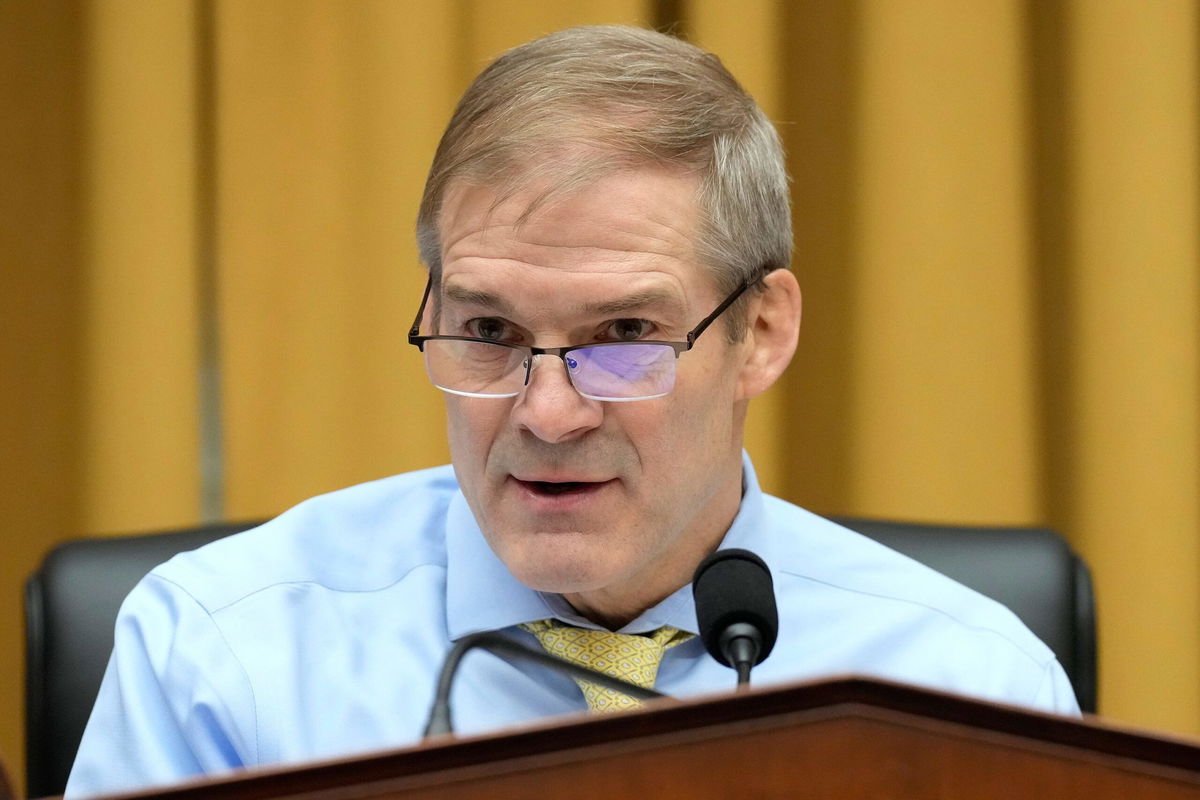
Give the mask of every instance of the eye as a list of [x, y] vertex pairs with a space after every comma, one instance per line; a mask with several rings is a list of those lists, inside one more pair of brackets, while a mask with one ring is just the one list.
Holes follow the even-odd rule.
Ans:
[[512, 337], [511, 326], [506, 322], [498, 318], [487, 317], [473, 319], [466, 322], [464, 326], [468, 336], [494, 341], [505, 341]]
[[608, 338], [615, 341], [634, 341], [646, 337], [653, 328], [653, 324], [646, 319], [629, 318], [612, 321], [608, 326], [605, 332]]

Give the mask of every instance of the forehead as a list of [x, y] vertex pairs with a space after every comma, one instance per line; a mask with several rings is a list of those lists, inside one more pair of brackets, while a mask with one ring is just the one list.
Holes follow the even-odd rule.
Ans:
[[696, 258], [695, 243], [699, 227], [698, 179], [679, 170], [648, 167], [611, 173], [579, 187], [566, 188], [544, 182], [509, 191], [458, 181], [449, 186], [439, 220], [444, 280], [530, 279], [542, 271], [553, 270], [562, 277], [622, 275], [643, 284], [656, 272], [664, 279], [687, 284], [706, 277]]

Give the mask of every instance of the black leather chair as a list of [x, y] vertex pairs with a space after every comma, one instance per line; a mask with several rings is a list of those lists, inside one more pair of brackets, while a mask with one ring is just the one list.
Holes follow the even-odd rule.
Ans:
[[176, 555], [258, 523], [226, 523], [173, 532], [73, 540], [59, 544], [50, 552], [25, 586], [26, 648], [26, 761], [27, 795], [31, 798], [62, 794], [113, 645], [113, 626], [120, 604], [137, 582], [152, 568]]
[[[176, 554], [247, 528], [256, 523], [212, 525], [190, 530], [114, 538], [82, 539], [58, 545], [26, 585], [27, 684], [26, 689], [27, 784], [29, 797], [61, 794], [111, 650], [113, 625], [121, 600], [147, 571]], [[1081, 706], [1087, 711], [1095, 710], [1096, 664], [1094, 610], [1089, 570], [1056, 533], [1039, 529], [973, 529], [849, 519], [837, 520], [1006, 604], [1055, 651], [1075, 686]]]
[[942, 526], [847, 518], [835, 518], [840, 523], [909, 556], [1007, 606], [1046, 644], [1052, 648], [1070, 679], [1082, 711], [1095, 714], [1097, 698], [1097, 642], [1094, 592], [1089, 568], [1060, 535], [1048, 529], [1025, 527], [982, 527]]

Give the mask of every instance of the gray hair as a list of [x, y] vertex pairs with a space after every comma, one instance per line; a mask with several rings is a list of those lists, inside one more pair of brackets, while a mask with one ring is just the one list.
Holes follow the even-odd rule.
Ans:
[[[757, 282], [770, 271], [789, 266], [792, 244], [788, 182], [780, 140], [773, 125], [717, 57], [669, 35], [618, 25], [569, 28], [506, 51], [477, 77], [460, 101], [441, 140], [427, 180], [417, 222], [419, 251], [435, 282], [440, 281], [442, 253], [437, 220], [448, 185], [457, 180], [498, 189], [500, 201], [529, 186], [545, 187], [539, 198], [525, 213], [526, 219], [538, 206], [613, 172], [652, 165], [684, 170], [699, 176], [698, 204], [702, 220], [695, 252], [712, 273], [719, 291], [731, 292], [743, 282]], [[730, 339], [740, 339], [746, 326], [740, 300], [727, 314]]]

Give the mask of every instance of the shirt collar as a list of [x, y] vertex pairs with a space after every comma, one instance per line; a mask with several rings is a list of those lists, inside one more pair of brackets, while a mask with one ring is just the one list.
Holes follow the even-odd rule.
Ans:
[[[538, 592], [523, 585], [513, 576], [487, 543], [460, 490], [451, 500], [446, 519], [447, 563], [447, 621], [450, 638], [455, 640], [474, 632], [496, 630], [539, 619], [554, 618], [579, 627], [598, 629], [596, 625], [577, 614], [561, 595]], [[766, 549], [769, 543], [762, 526], [763, 496], [749, 456], [743, 452], [743, 497], [738, 513], [720, 545], [721, 549], [737, 547], [753, 551], [771, 565], [772, 559]], [[680, 588], [621, 629], [621, 633], [643, 633], [667, 625], [694, 633], [698, 631], [692, 591], [690, 583]]]

